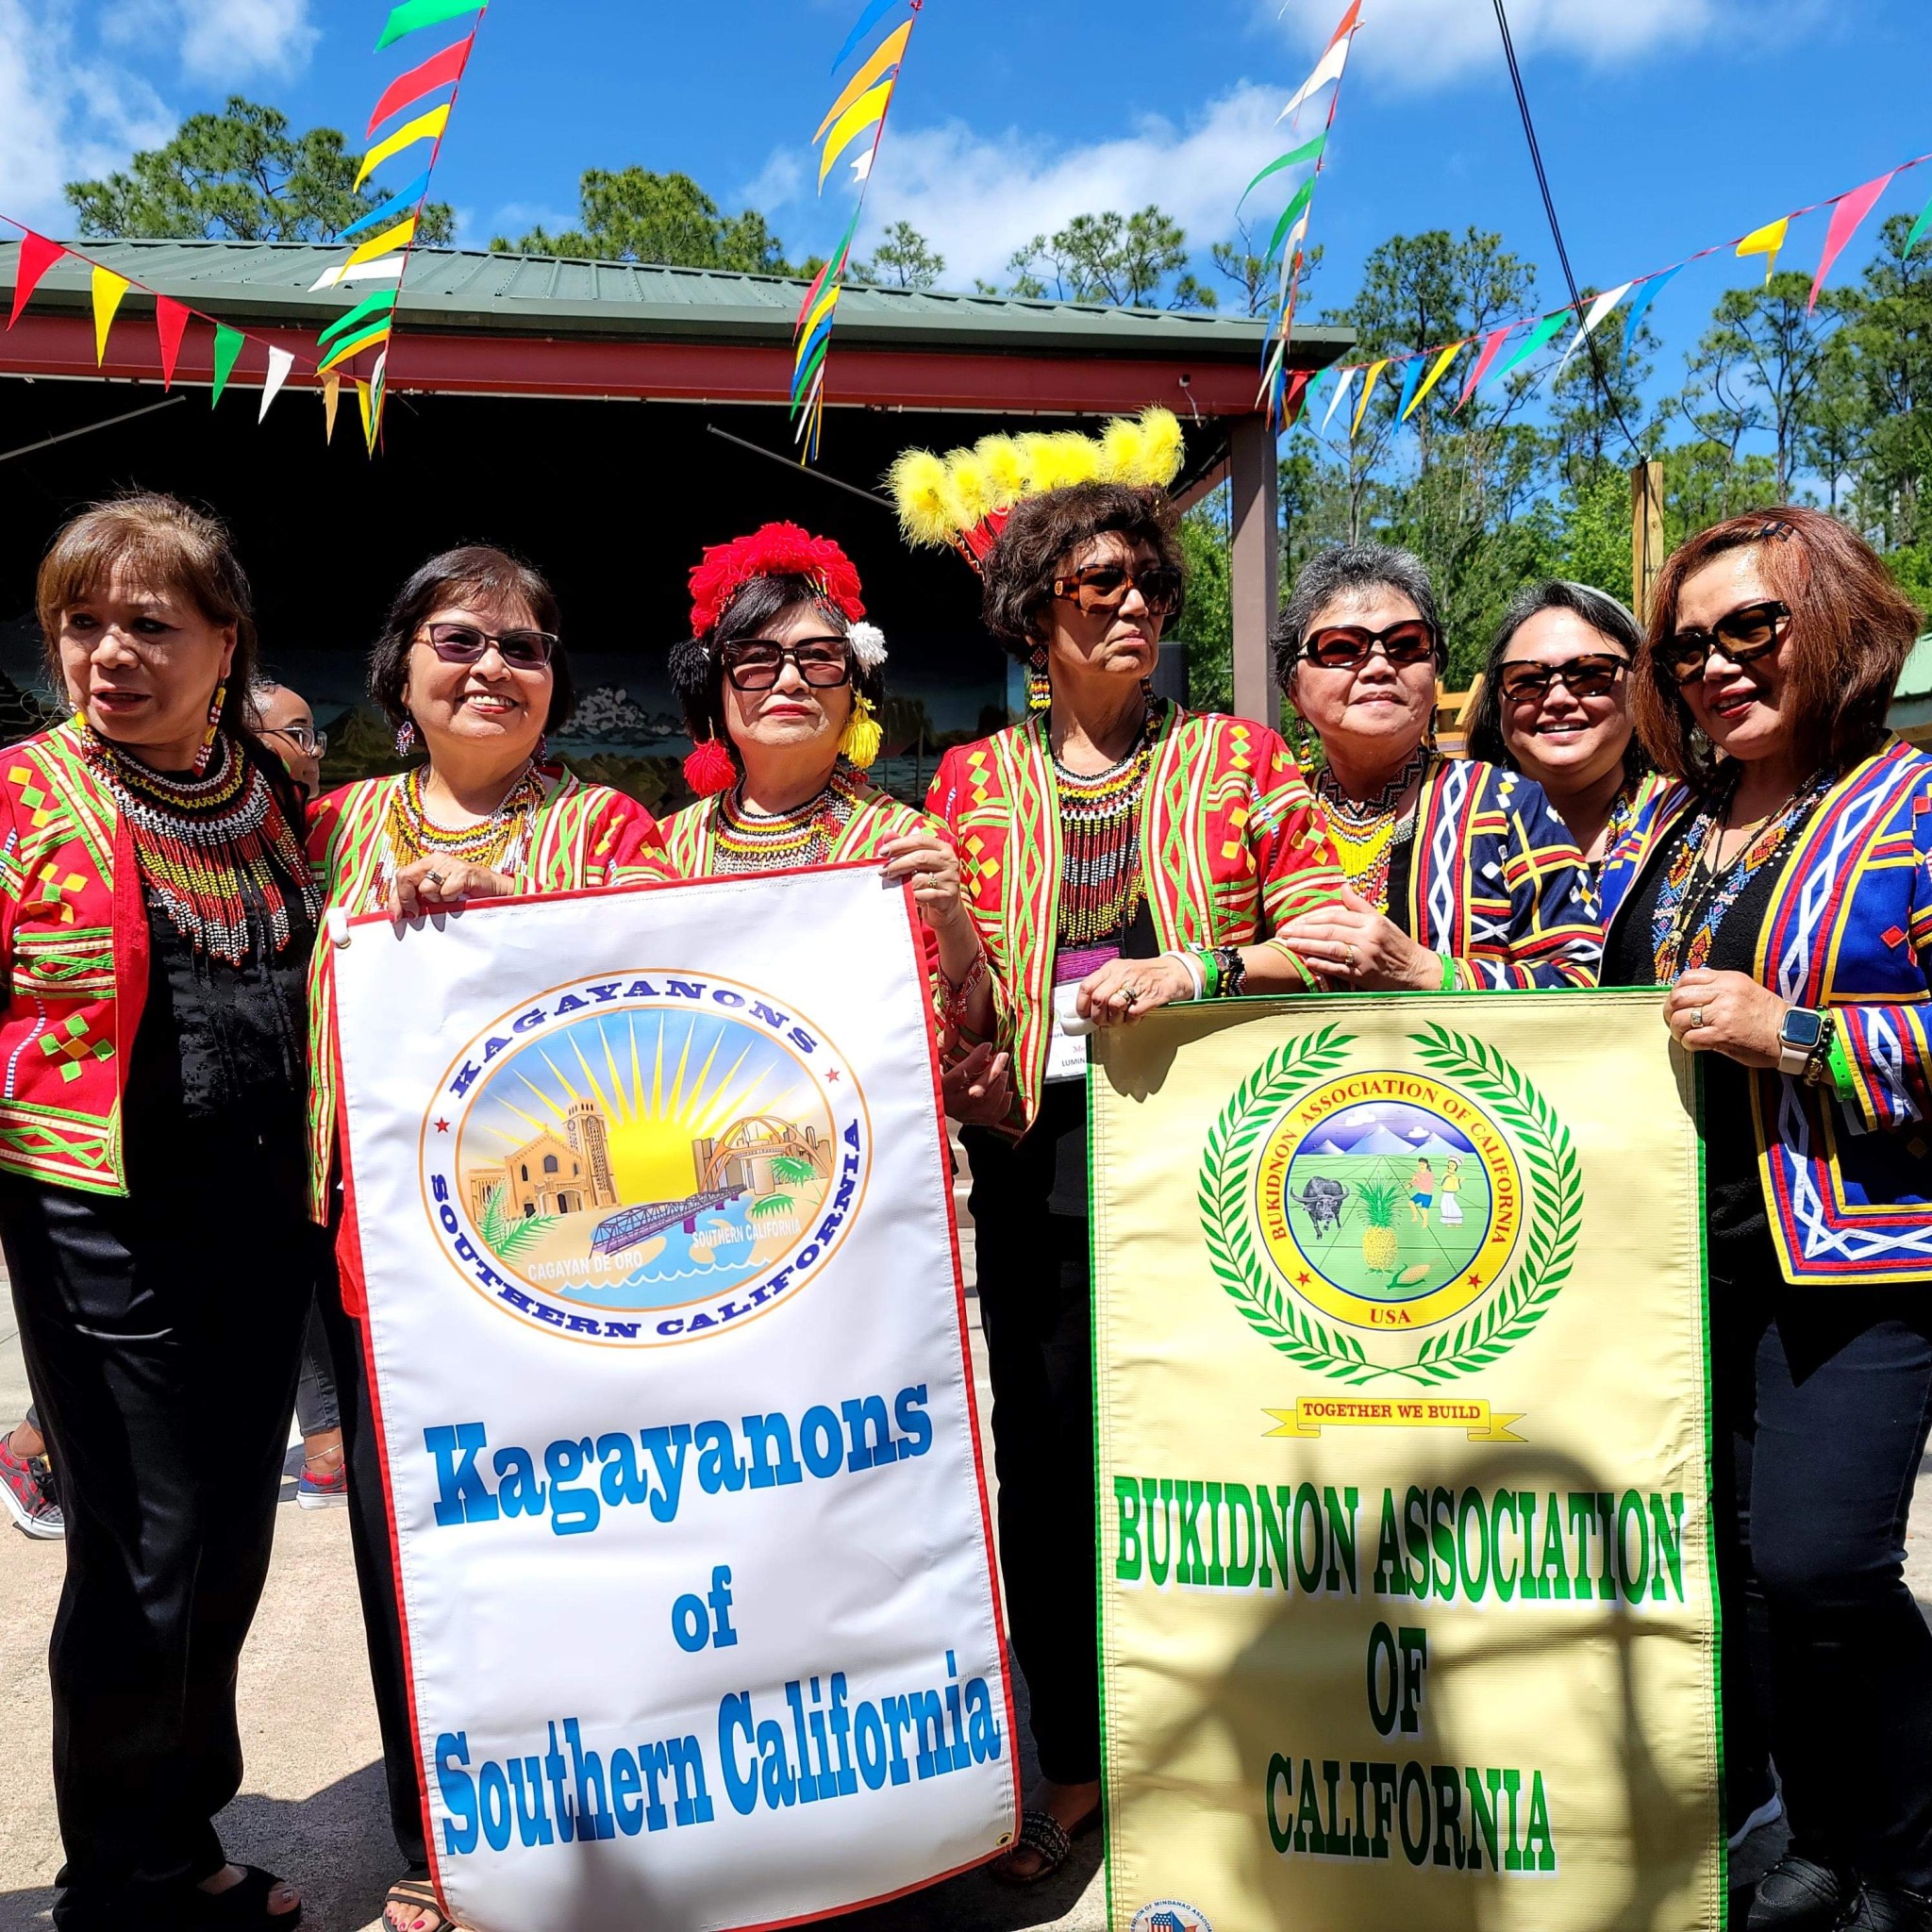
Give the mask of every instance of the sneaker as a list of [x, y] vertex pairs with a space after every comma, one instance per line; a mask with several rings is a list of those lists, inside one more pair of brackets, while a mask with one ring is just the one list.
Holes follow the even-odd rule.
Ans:
[[64, 1537], [64, 1518], [56, 1499], [51, 1465], [44, 1456], [24, 1460], [13, 1456], [10, 1436], [0, 1436], [0, 1500], [22, 1533], [36, 1540], [58, 1540]]
[[1856, 1892], [1856, 1882], [1838, 1869], [1790, 1851], [1758, 1883], [1745, 1922], [1747, 1932], [1832, 1932]]
[[1781, 1793], [1774, 1790], [1727, 1832], [1727, 1849], [1734, 1854], [1757, 1831], [1778, 1821], [1785, 1814]]
[[1922, 1894], [1900, 1888], [1865, 1886], [1853, 1911], [1842, 1921], [1843, 1932], [1927, 1932], [1932, 1926], [1932, 1901]]
[[305, 1465], [298, 1483], [297, 1502], [304, 1510], [345, 1506], [347, 1501], [346, 1465], [339, 1463], [333, 1471], [317, 1474]]

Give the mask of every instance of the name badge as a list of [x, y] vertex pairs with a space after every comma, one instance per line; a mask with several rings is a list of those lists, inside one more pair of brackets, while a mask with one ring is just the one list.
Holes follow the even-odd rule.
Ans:
[[1094, 1029], [1092, 1021], [1078, 1014], [1075, 1004], [1079, 983], [1064, 983], [1055, 988], [1053, 1007], [1054, 1014], [1044, 1077], [1047, 1083], [1086, 1079], [1089, 1067], [1088, 1039]]

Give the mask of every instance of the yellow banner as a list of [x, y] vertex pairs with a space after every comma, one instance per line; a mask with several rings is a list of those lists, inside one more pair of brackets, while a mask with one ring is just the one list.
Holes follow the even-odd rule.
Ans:
[[1120, 1932], [1404, 1926], [1406, 1932], [1708, 1932], [1723, 1923], [1701, 1213], [1693, 1107], [1650, 992], [1304, 999], [1181, 1008], [1097, 1038], [1091, 1107], [1110, 1924]]

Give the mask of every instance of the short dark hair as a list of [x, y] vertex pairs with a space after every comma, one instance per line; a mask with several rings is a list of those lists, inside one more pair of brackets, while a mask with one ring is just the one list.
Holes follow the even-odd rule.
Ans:
[[[983, 619], [998, 641], [1013, 657], [1024, 662], [1038, 645], [1040, 619], [1052, 595], [1053, 581], [1062, 561], [1084, 544], [1104, 534], [1118, 533], [1131, 544], [1151, 547], [1160, 566], [1186, 575], [1173, 504], [1161, 489], [1089, 481], [1046, 491], [1017, 503], [983, 562]], [[1182, 605], [1167, 615], [1169, 625], [1179, 619]]]
[[1883, 740], [1893, 689], [1921, 627], [1921, 617], [1871, 546], [1836, 517], [1815, 509], [1777, 506], [1725, 520], [1686, 541], [1667, 559], [1657, 582], [1648, 631], [1634, 676], [1632, 708], [1636, 728], [1659, 770], [1704, 789], [1717, 774], [1719, 754], [1695, 729], [1683, 695], [1658, 666], [1656, 653], [1677, 629], [1677, 603], [1685, 579], [1728, 550], [1756, 545], [1767, 586], [1791, 612], [1784, 654], [1796, 765], [1806, 774], [1844, 768], [1874, 751]]
[[[446, 551], [424, 563], [408, 580], [393, 601], [369, 663], [369, 691], [393, 724], [402, 725], [408, 717], [404, 703], [410, 650], [418, 629], [436, 609], [455, 605], [525, 606], [539, 628], [554, 635], [559, 634], [558, 605], [549, 581], [536, 569], [510, 553], [493, 546], [469, 545]], [[560, 639], [551, 658], [553, 690], [544, 729], [559, 729], [575, 709], [576, 694], [565, 647]]]
[[[1517, 769], [1502, 732], [1499, 672], [1507, 648], [1524, 624], [1546, 609], [1569, 609], [1588, 625], [1622, 648], [1634, 668], [1642, 642], [1643, 631], [1626, 607], [1608, 593], [1578, 582], [1553, 578], [1535, 581], [1520, 588], [1507, 606], [1481, 672], [1481, 687], [1468, 724], [1468, 756], [1473, 759]], [[1649, 769], [1649, 761], [1634, 731], [1624, 756], [1625, 776], [1633, 781]]]
[[[669, 677], [693, 744], [710, 737], [737, 758], [726, 725], [724, 708], [722, 646], [752, 636], [800, 607], [808, 607], [825, 621], [831, 632], [847, 636], [851, 624], [812, 580], [798, 575], [773, 575], [749, 578], [732, 596], [708, 637], [684, 640], [673, 646], [668, 662]], [[876, 713], [882, 707], [885, 694], [882, 669], [864, 666], [852, 658], [852, 682], [855, 694], [864, 696]]]
[[1408, 550], [1376, 541], [1334, 545], [1317, 552], [1301, 569], [1289, 600], [1276, 622], [1271, 638], [1275, 681], [1284, 689], [1291, 689], [1303, 646], [1314, 617], [1334, 598], [1379, 589], [1391, 589], [1407, 597], [1437, 637], [1438, 675], [1446, 665], [1446, 650], [1429, 573], [1420, 558]]

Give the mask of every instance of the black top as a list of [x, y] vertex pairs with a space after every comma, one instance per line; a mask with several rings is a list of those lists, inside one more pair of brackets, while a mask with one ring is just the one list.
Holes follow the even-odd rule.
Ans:
[[[1713, 1272], [1734, 1274], [1741, 1263], [1758, 1264], [1768, 1247], [1770, 1232], [1751, 1122], [1751, 1071], [1723, 1053], [1697, 1053], [1705, 1169], [1707, 1235]], [[1606, 987], [1649, 986], [1657, 983], [1651, 924], [1664, 876], [1693, 833], [1700, 814], [1692, 811], [1660, 841], [1610, 924], [1600, 982]], [[1716, 927], [1707, 965], [1713, 971], [1734, 971], [1755, 977], [1757, 944], [1782, 867], [1776, 858], [1757, 867]]]
[[303, 1132], [307, 1088], [307, 972], [316, 932], [291, 894], [292, 937], [278, 954], [273, 948], [266, 917], [251, 907], [249, 954], [239, 967], [199, 950], [175, 926], [150, 886], [142, 884], [151, 956], [148, 990], [129, 1065], [124, 1108], [129, 1140], [142, 1141], [153, 1160], [186, 1125], [197, 1139], [208, 1133], [246, 1140]]
[[1413, 938], [1408, 925], [1410, 885], [1413, 865], [1415, 812], [1411, 813], [1403, 827], [1399, 828], [1391, 851], [1387, 880], [1386, 917], [1407, 937]]

